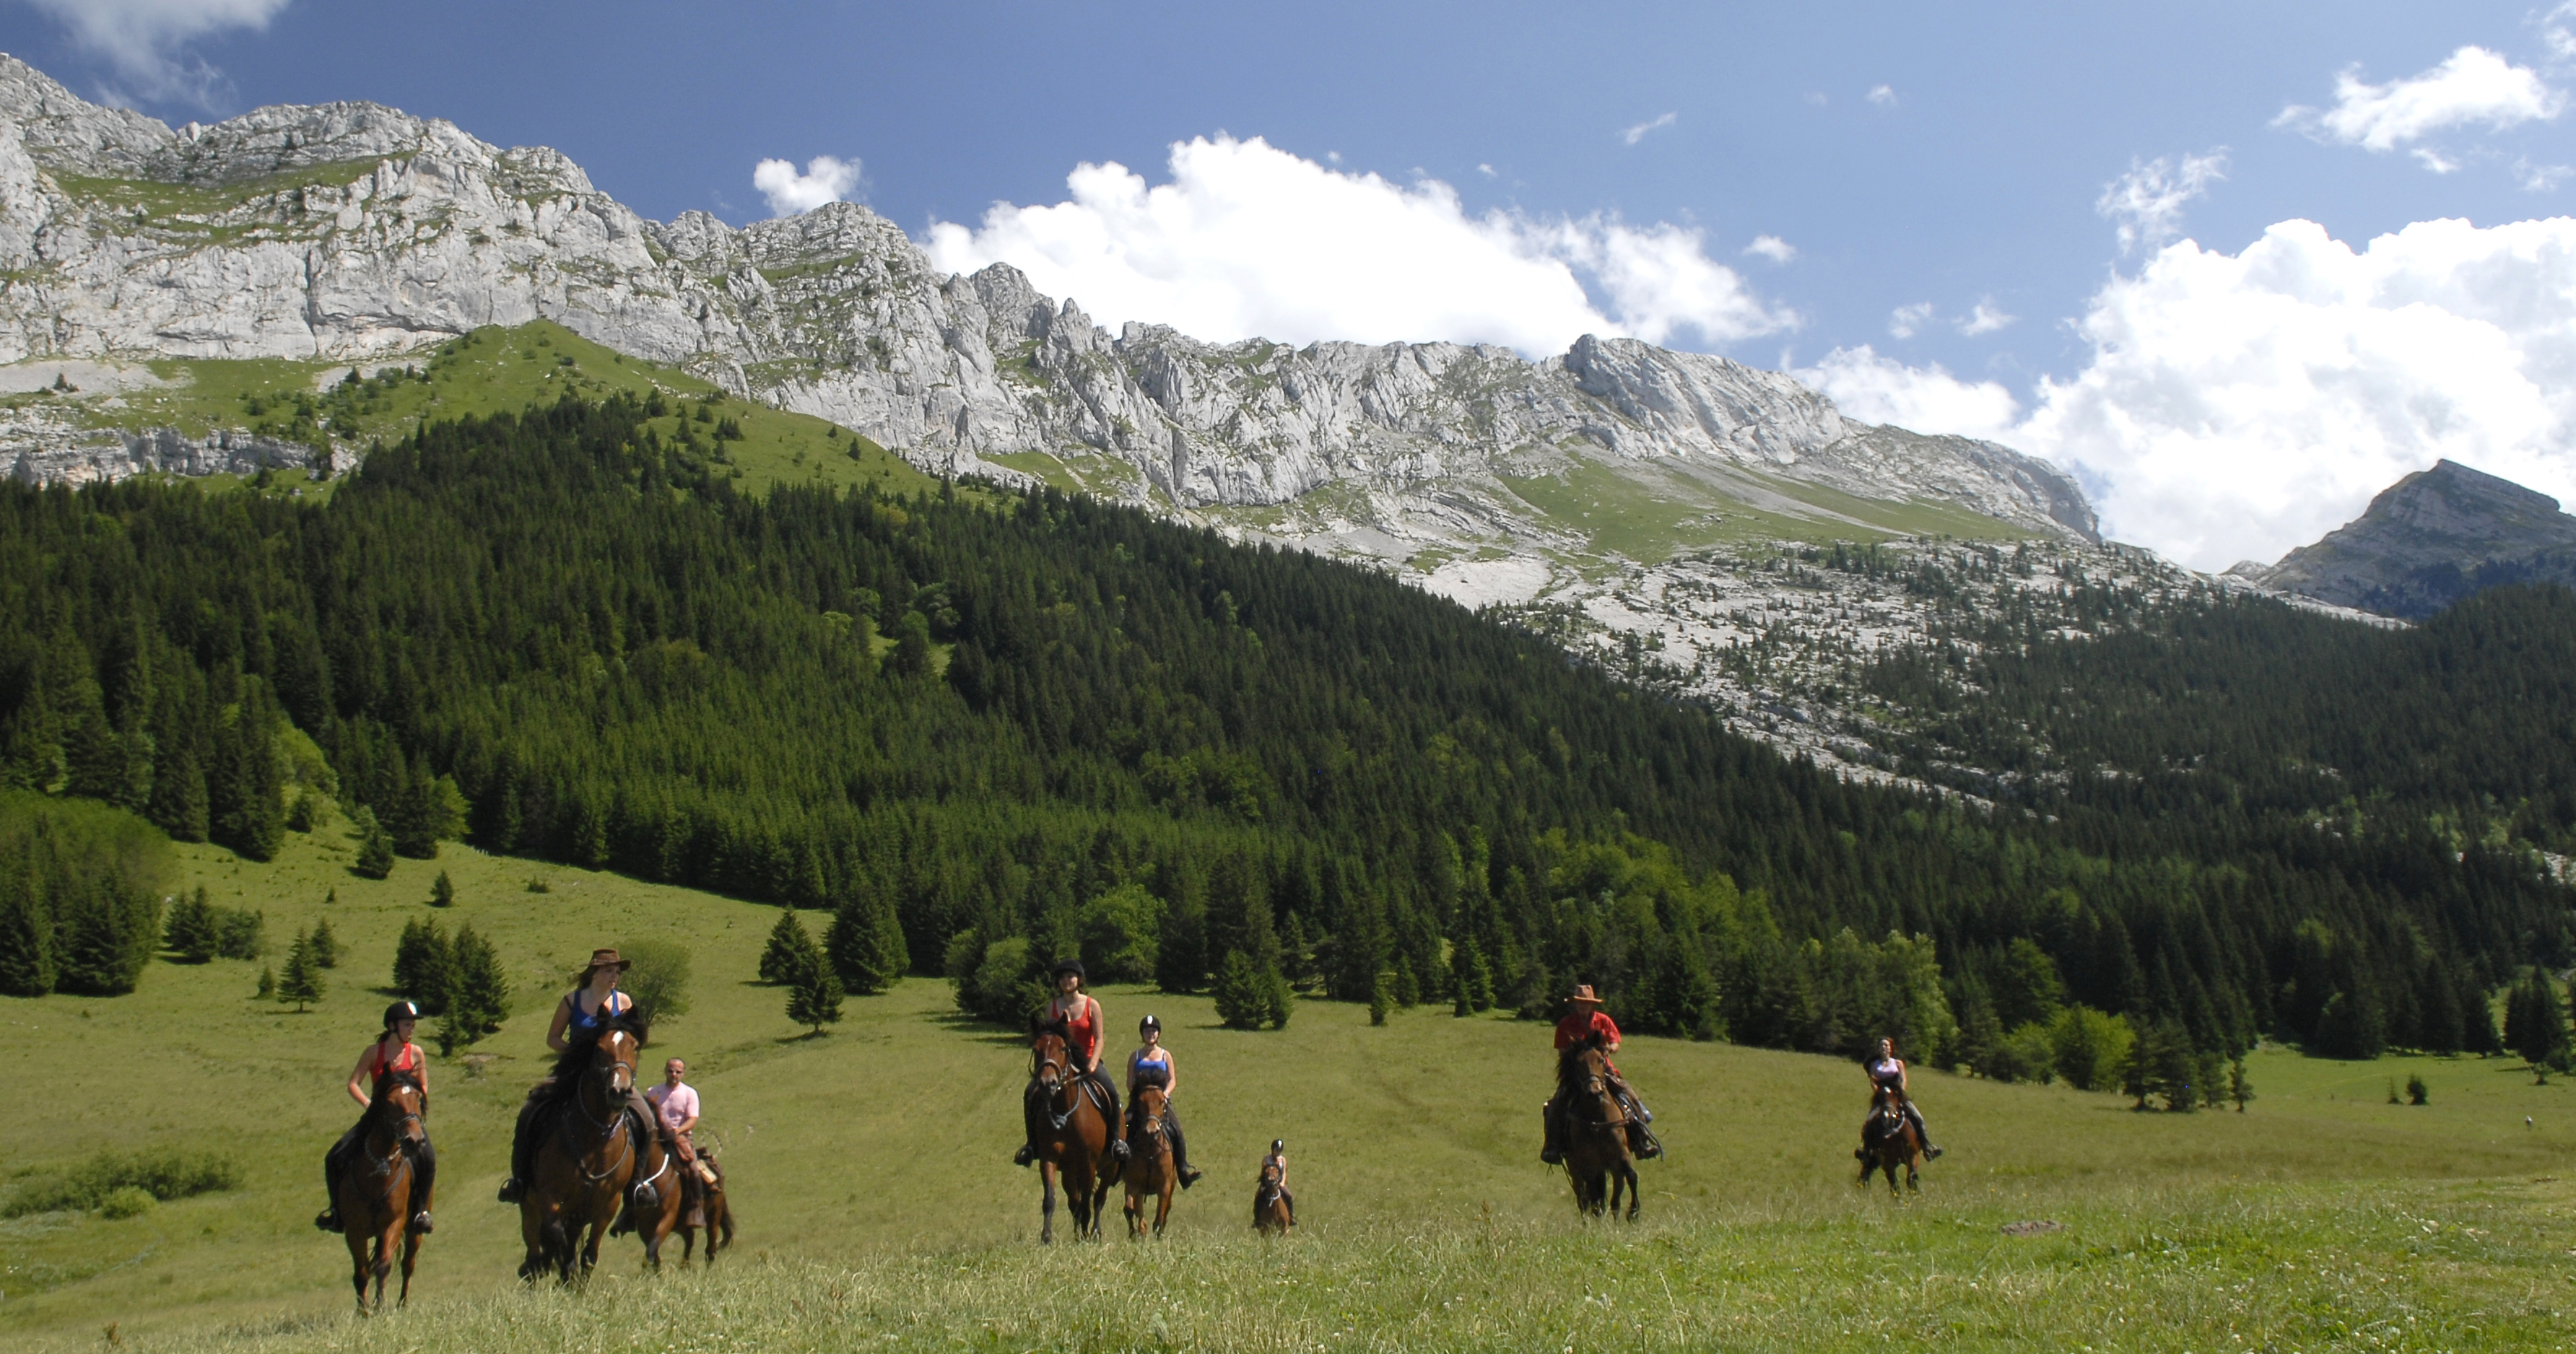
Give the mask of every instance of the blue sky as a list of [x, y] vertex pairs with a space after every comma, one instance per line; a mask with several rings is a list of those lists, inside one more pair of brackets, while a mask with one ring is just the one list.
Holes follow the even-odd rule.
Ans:
[[[1318, 4], [1291, 7], [1013, 0], [938, 5], [448, 2], [419, 6], [280, 0], [0, 0], [0, 44], [90, 97], [113, 97], [176, 123], [278, 102], [369, 99], [452, 120], [488, 141], [562, 148], [607, 192], [657, 219], [698, 207], [738, 223], [771, 213], [751, 179], [757, 161], [834, 156], [861, 167], [846, 191], [930, 243], [934, 220], [962, 224], [942, 261], [1047, 249], [1057, 218], [986, 219], [993, 204], [1061, 204], [1076, 165], [1112, 161], [1164, 186], [1174, 143], [1211, 138], [1204, 164], [1265, 173], [1256, 209], [1369, 172], [1424, 212], [1423, 179], [1448, 185], [1469, 228], [1503, 213], [1502, 244], [1559, 259], [1588, 296], [1547, 302], [1674, 345], [1805, 369], [1857, 410], [2011, 440], [2071, 464], [2152, 543], [2203, 564], [2313, 536], [2299, 476], [2329, 469], [2331, 512], [2448, 447], [2559, 492], [2541, 466], [2569, 440], [2556, 424], [2522, 463], [2488, 445], [2532, 436], [2491, 428], [2455, 448], [2437, 417], [2345, 467], [2323, 442], [2344, 425], [2292, 411], [2277, 484], [2251, 520], [2191, 538], [2175, 486], [2229, 465], [2241, 446], [2201, 447], [2181, 462], [2129, 427], [2144, 404], [2079, 409], [2040, 383], [2117, 385], [2104, 345], [2188, 321], [2182, 345], [2257, 283], [2208, 279], [2208, 256], [2158, 269], [2176, 237], [2238, 262], [2278, 223], [2306, 219], [2355, 251], [2414, 222], [2463, 217], [2480, 229], [2568, 214], [2576, 123], [2554, 101], [2576, 52], [2552, 46], [2571, 21], [2529, 4], [1802, 5]], [[1355, 331], [1440, 321], [1443, 307], [1360, 314], [1236, 299], [1165, 318]], [[2123, 252], [2105, 189], [2158, 158], [2190, 194]], [[2384, 263], [2428, 286], [2501, 249], [2483, 233], [2450, 252]], [[1636, 289], [1676, 278], [1707, 299], [1649, 314]], [[1494, 337], [1540, 351], [1554, 319], [1530, 329], [1403, 337]], [[1189, 266], [1191, 240], [1163, 238], [1141, 268]], [[1684, 273], [1616, 271], [1625, 243]], [[2180, 353], [2143, 379], [2151, 389], [2194, 360]], [[2345, 267], [2305, 239], [2278, 252]], [[1495, 281], [1492, 304], [1545, 310]], [[2281, 419], [2271, 394], [2254, 392], [2252, 417]], [[1282, 155], [1245, 159], [1238, 143], [1258, 137]], [[2496, 65], [2444, 67], [2471, 46]]]

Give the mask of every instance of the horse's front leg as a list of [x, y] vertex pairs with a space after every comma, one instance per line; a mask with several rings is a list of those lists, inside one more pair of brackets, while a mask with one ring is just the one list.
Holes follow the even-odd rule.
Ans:
[[404, 1247], [401, 1262], [401, 1283], [397, 1303], [398, 1307], [407, 1306], [409, 1284], [415, 1271], [417, 1254], [420, 1244], [420, 1235], [408, 1229], [407, 1220], [404, 1229]]
[[1052, 1244], [1052, 1225], [1056, 1207], [1055, 1168], [1052, 1163], [1041, 1162], [1039, 1168], [1043, 1194], [1041, 1244]]
[[1633, 1222], [1638, 1214], [1640, 1203], [1639, 1179], [1632, 1165], [1622, 1164], [1622, 1177], [1626, 1192], [1626, 1220]]
[[1163, 1233], [1171, 1208], [1173, 1191], [1168, 1187], [1156, 1197], [1158, 1201], [1153, 1226], [1154, 1235], [1159, 1238]]

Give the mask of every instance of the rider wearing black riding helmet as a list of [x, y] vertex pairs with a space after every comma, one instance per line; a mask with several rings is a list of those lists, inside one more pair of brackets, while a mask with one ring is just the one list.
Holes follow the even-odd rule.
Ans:
[[1170, 1144], [1180, 1185], [1185, 1189], [1196, 1183], [1203, 1173], [1189, 1164], [1183, 1132], [1172, 1100], [1177, 1088], [1177, 1075], [1170, 1051], [1161, 1044], [1161, 1026], [1157, 1017], [1147, 1013], [1139, 1023], [1140, 1045], [1127, 1060], [1127, 1079], [1129, 1100], [1127, 1137], [1132, 1143], [1141, 1137], [1143, 1120], [1139, 1093], [1147, 1086], [1159, 1087], [1166, 1097], [1162, 1122]]
[[[390, 1004], [383, 1013], [383, 1032], [361, 1055], [346, 1084], [346, 1092], [365, 1110], [372, 1108], [377, 1081], [394, 1073], [407, 1074], [421, 1089], [423, 1119], [428, 1113], [425, 1057], [413, 1037], [421, 1011], [415, 1003], [403, 999]], [[333, 1233], [342, 1230], [337, 1192], [349, 1155], [356, 1150], [367, 1123], [363, 1115], [325, 1154], [324, 1169], [329, 1206], [315, 1220], [316, 1227]], [[417, 1148], [406, 1146], [413, 1159], [412, 1200], [419, 1204], [410, 1221], [411, 1230], [425, 1234], [434, 1230], [430, 1209], [436, 1164], [425, 1126]]]

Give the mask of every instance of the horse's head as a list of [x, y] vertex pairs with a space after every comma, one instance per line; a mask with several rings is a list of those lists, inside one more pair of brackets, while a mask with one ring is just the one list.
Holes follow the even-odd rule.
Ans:
[[409, 1073], [388, 1072], [379, 1076], [369, 1112], [391, 1129], [399, 1140], [416, 1147], [427, 1142], [422, 1117], [425, 1111], [425, 1093], [418, 1079]]
[[1266, 1189], [1275, 1190], [1281, 1182], [1281, 1171], [1279, 1166], [1274, 1163], [1266, 1163], [1260, 1168], [1259, 1183]]
[[1033, 1074], [1039, 1085], [1050, 1095], [1071, 1080], [1070, 1046], [1061, 1022], [1033, 1023], [1031, 1032], [1032, 1044]]
[[1167, 1092], [1163, 1087], [1150, 1085], [1140, 1088], [1136, 1095], [1136, 1102], [1143, 1119], [1144, 1132], [1150, 1136], [1160, 1136], [1163, 1126], [1163, 1117], [1167, 1109]]
[[1606, 1095], [1608, 1059], [1597, 1037], [1589, 1037], [1560, 1053], [1559, 1081], [1561, 1089], [1571, 1093], [1597, 1097]]
[[631, 1093], [635, 1085], [636, 1071], [640, 1055], [640, 1045], [634, 1035], [624, 1028], [611, 1027], [598, 1038], [592, 1050], [589, 1071], [612, 1097], [622, 1098]]

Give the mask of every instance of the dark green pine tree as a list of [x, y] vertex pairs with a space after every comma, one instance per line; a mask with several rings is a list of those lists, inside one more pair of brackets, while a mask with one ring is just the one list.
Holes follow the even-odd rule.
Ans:
[[283, 968], [277, 976], [277, 999], [282, 1003], [293, 1003], [300, 1014], [324, 997], [325, 985], [309, 934], [299, 933], [289, 951]]
[[885, 991], [900, 979], [910, 962], [899, 922], [890, 903], [871, 887], [852, 892], [836, 909], [823, 941], [832, 968], [850, 992], [867, 996]]
[[391, 977], [395, 994], [414, 1000], [427, 1015], [442, 1015], [448, 1010], [450, 992], [454, 982], [455, 957], [451, 941], [433, 919], [417, 918], [407, 921], [396, 943]]
[[16, 996], [42, 996], [54, 990], [56, 980], [51, 912], [33, 859], [0, 876], [0, 994]]
[[824, 1026], [838, 1023], [842, 1018], [843, 987], [838, 977], [817, 951], [805, 959], [800, 969], [790, 977], [785, 1012], [791, 1021], [808, 1028], [810, 1036], [819, 1036]]
[[164, 946], [184, 962], [199, 964], [210, 962], [220, 952], [222, 939], [219, 923], [204, 887], [200, 887], [173, 902], [165, 923]]
[[455, 899], [454, 888], [447, 871], [442, 869], [433, 881], [429, 903], [433, 907], [445, 908], [453, 906]]
[[2535, 967], [2516, 985], [2508, 999], [2504, 1038], [2509, 1048], [2533, 1068], [2536, 1078], [2545, 1081], [2546, 1070], [2568, 1045], [2570, 1033], [2566, 1014], [2553, 983], [2546, 973]]
[[452, 975], [446, 1011], [437, 1035], [444, 1055], [500, 1030], [507, 1015], [511, 989], [494, 947], [468, 925], [459, 928], [452, 945]]
[[1250, 1030], [1259, 1028], [1268, 1015], [1267, 995], [1260, 981], [1260, 973], [1249, 956], [1239, 949], [1229, 949], [1220, 964], [1211, 989], [1216, 1012], [1224, 1025], [1230, 1028]]
[[339, 952], [336, 938], [327, 917], [318, 921], [308, 937], [315, 964], [322, 969], [332, 969], [336, 967]]
[[353, 816], [353, 825], [358, 832], [359, 843], [352, 869], [363, 877], [380, 880], [389, 877], [395, 861], [395, 853], [392, 840], [366, 807], [362, 804]]
[[806, 974], [807, 970], [823, 963], [824, 956], [792, 908], [781, 908], [779, 917], [770, 934], [758, 967], [760, 981], [773, 984], [791, 984]]

